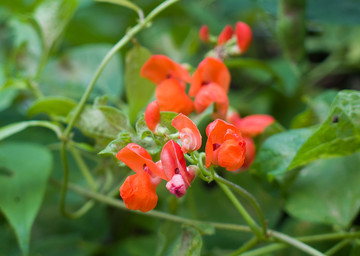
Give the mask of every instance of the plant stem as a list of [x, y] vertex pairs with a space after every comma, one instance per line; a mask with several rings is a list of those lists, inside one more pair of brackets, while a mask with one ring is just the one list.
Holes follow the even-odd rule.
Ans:
[[[138, 211], [130, 211], [133, 213], [142, 215], [147, 216], [159, 218], [181, 223], [194, 224], [201, 224], [210, 225], [218, 229], [236, 231], [249, 232], [253, 232], [248, 226], [235, 224], [214, 222], [201, 221], [197, 220], [190, 219], [154, 210], [145, 213]], [[347, 238], [353, 238], [360, 237], [360, 232], [339, 233], [323, 234], [318, 235], [310, 236], [299, 237], [295, 239], [275, 231], [269, 229], [269, 233], [275, 237], [280, 240], [279, 236], [287, 237], [288, 240], [291, 239], [296, 241], [309, 242], [325, 241], [342, 239]], [[122, 209], [129, 211], [126, 207], [123, 202], [117, 199], [104, 195], [85, 189], [73, 184], [68, 184], [69, 189], [81, 195], [94, 200], [100, 202], [110, 205], [117, 208]], [[287, 243], [287, 244], [278, 243], [267, 246], [242, 254], [248, 256], [262, 255], [266, 253], [286, 248], [287, 246], [293, 244]], [[52, 179], [50, 181], [54, 184], [58, 186], [62, 186], [62, 183], [56, 180]]]
[[242, 253], [247, 251], [257, 245], [258, 241], [259, 241], [257, 237], [256, 236], [250, 239], [250, 240], [237, 250], [234, 252], [228, 255], [229, 256], [236, 256], [242, 254]]
[[[195, 225], [200, 224], [210, 225], [214, 227], [214, 228], [226, 230], [236, 231], [251, 232], [251, 229], [247, 226], [243, 225], [239, 225], [227, 223], [209, 222], [190, 219], [162, 212], [154, 210], [144, 213], [139, 211], [131, 211], [133, 213], [142, 215], [147, 216], [159, 218], [181, 223], [191, 224]], [[96, 201], [104, 203], [120, 209], [127, 210], [129, 211], [126, 207], [124, 203], [120, 200], [85, 189], [73, 184], [68, 184], [68, 188], [73, 191], [79, 194], [88, 198], [94, 199]], [[51, 180], [52, 183], [58, 186], [62, 186], [62, 183], [56, 180], [52, 179]]]
[[240, 195], [248, 200], [254, 208], [258, 215], [262, 229], [263, 235], [266, 235], [267, 231], [267, 226], [264, 219], [260, 206], [255, 198], [247, 191], [241, 187], [223, 178], [217, 174], [215, 174], [214, 178], [219, 184], [219, 182], [229, 187], [239, 193]]
[[228, 197], [248, 224], [253, 232], [254, 232], [259, 239], [262, 239], [264, 236], [260, 230], [260, 229], [256, 223], [246, 210], [238, 200], [232, 192], [228, 186], [220, 182], [218, 182], [218, 184]]
[[329, 256], [334, 254], [340, 250], [351, 242], [351, 239], [345, 239], [341, 241], [335, 245], [325, 252], [325, 254]]
[[82, 174], [86, 180], [88, 184], [93, 191], [95, 191], [97, 190], [97, 186], [95, 181], [91, 173], [83, 159], [80, 154], [78, 150], [74, 147], [70, 147], [70, 150], [80, 170]]
[[241, 256], [259, 256], [266, 255], [272, 252], [287, 248], [287, 246], [286, 244], [276, 243], [277, 244], [273, 244], [266, 246], [243, 253]]
[[270, 236], [284, 243], [292, 246], [310, 255], [315, 256], [324, 256], [326, 255], [317, 250], [298, 240], [280, 232], [272, 231], [270, 234]]
[[68, 164], [66, 150], [69, 139], [69, 135], [76, 121], [79, 117], [95, 85], [95, 84], [106, 65], [115, 54], [125, 45], [139, 32], [144, 28], [160, 13], [171, 5], [175, 3], [180, 0], [166, 0], [161, 4], [151, 11], [147, 17], [141, 22], [136, 25], [127, 32], [112, 48], [106, 55], [98, 67], [91, 81], [76, 108], [75, 114], [71, 118], [68, 125], [65, 130], [61, 137], [62, 141], [61, 154], [63, 165], [63, 184], [61, 192], [60, 206], [60, 210], [64, 216], [72, 218], [72, 214], [66, 212], [66, 197], [68, 178], [68, 171], [69, 173]]
[[125, 34], [123, 38], [118, 41], [106, 55], [98, 67], [91, 81], [81, 99], [78, 105], [75, 113], [72, 117], [64, 133], [64, 137], [68, 137], [73, 126], [80, 115], [85, 105], [85, 104], [91, 93], [95, 84], [106, 65], [115, 54], [135, 36], [139, 32], [144, 28], [160, 13], [171, 5], [179, 1], [180, 0], [167, 0], [162, 3], [149, 13], [149, 14], [144, 20], [133, 27]]

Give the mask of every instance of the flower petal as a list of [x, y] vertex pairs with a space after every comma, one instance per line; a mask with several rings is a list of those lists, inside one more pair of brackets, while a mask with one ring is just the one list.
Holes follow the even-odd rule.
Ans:
[[268, 126], [272, 124], [275, 120], [272, 116], [268, 115], [261, 114], [257, 114], [255, 115], [251, 115], [244, 118], [240, 119], [240, 122], [238, 122], [238, 127], [243, 134], [243, 135], [247, 137], [250, 136], [255, 136], [261, 134]]
[[200, 63], [197, 69], [194, 73], [191, 80], [191, 86], [189, 92], [190, 97], [195, 97], [196, 95], [203, 86], [210, 83], [215, 83], [224, 89], [225, 93], [227, 93], [229, 89], [230, 83], [230, 75], [229, 71], [225, 65], [221, 60], [211, 57], [207, 57]]
[[190, 173], [187, 171], [185, 158], [180, 146], [175, 142], [172, 139], [165, 144], [163, 148], [160, 156], [165, 175], [166, 175], [167, 179], [165, 180], [170, 181], [175, 174], [180, 174], [184, 180], [186, 186], [190, 186], [190, 183], [192, 179]]
[[[233, 155], [234, 151], [238, 156], [242, 155], [240, 153], [241, 150], [234, 149], [235, 144], [231, 143], [227, 146], [222, 146], [226, 141], [235, 141], [238, 146], [244, 144], [244, 148], [245, 146], [245, 141], [244, 141], [238, 128], [222, 120], [218, 119], [208, 125], [206, 131], [208, 138], [205, 149], [206, 160], [205, 163], [206, 167], [210, 167], [212, 165], [220, 165], [223, 167], [228, 167], [232, 170], [233, 166], [225, 155], [226, 155], [226, 150], [230, 150], [229, 153]], [[236, 166], [240, 164], [241, 158], [239, 160], [240, 162], [236, 162]], [[245, 152], [245, 147], [244, 149], [244, 154]], [[221, 147], [223, 148], [221, 151]]]
[[125, 204], [128, 209], [137, 210], [144, 212], [150, 211], [150, 210], [154, 209], [157, 203], [158, 199], [156, 192], [156, 185], [151, 183], [151, 178], [149, 174], [145, 172], [140, 172], [133, 175], [127, 177], [123, 184], [120, 188], [120, 194]]
[[252, 38], [252, 33], [251, 29], [246, 23], [242, 22], [237, 22], [235, 28], [235, 32], [237, 40], [238, 48], [239, 46], [240, 53], [242, 53], [246, 52], [250, 45]]
[[207, 25], [203, 25], [200, 29], [199, 33], [199, 37], [201, 41], [206, 42], [204, 43], [208, 42], [210, 37], [209, 34], [208, 26]]
[[157, 86], [155, 93], [155, 95], [161, 111], [172, 111], [178, 113], [182, 113], [188, 116], [193, 110], [193, 103], [189, 97], [186, 94], [185, 90], [181, 84], [181, 83], [174, 79], [167, 79]]
[[155, 130], [160, 121], [160, 109], [159, 104], [155, 101], [151, 102], [151, 104], [150, 102], [145, 111], [145, 121], [149, 129], [153, 132], [155, 132]]
[[194, 105], [197, 113], [201, 113], [202, 112], [213, 103], [215, 103], [214, 116], [212, 117], [216, 118], [225, 119], [228, 109], [229, 105], [229, 101], [226, 93], [221, 87], [214, 83], [211, 83], [201, 88], [197, 95], [195, 99]]
[[190, 82], [190, 76], [187, 70], [180, 65], [172, 60], [166, 56], [162, 55], [152, 55], [149, 59], [143, 66], [140, 75], [150, 80], [156, 84], [160, 84], [160, 83], [169, 78], [174, 78], [181, 82]]
[[138, 173], [144, 172], [145, 168], [151, 172], [151, 174], [154, 174], [158, 176], [163, 179], [167, 179], [164, 173], [152, 160], [150, 155], [145, 149], [138, 145], [134, 143], [129, 143], [128, 145], [119, 151], [116, 157], [121, 161], [123, 162], [128, 166], [134, 171]]
[[226, 25], [220, 34], [218, 38], [218, 45], [221, 45], [228, 41], [232, 37], [233, 33], [233, 29], [230, 25]]
[[182, 145], [182, 149], [183, 153], [191, 152], [194, 151], [198, 150], [201, 146], [202, 138], [200, 133], [197, 127], [190, 118], [182, 114], [177, 115], [172, 121], [172, 126], [176, 128], [179, 132]]
[[218, 158], [218, 164], [223, 167], [224, 167], [229, 171], [233, 171], [238, 169], [243, 165], [245, 158], [245, 153], [246, 149], [245, 144], [246, 144], [243, 138], [239, 139], [241, 140], [237, 140], [231, 139], [227, 140], [219, 147], [217, 156]]

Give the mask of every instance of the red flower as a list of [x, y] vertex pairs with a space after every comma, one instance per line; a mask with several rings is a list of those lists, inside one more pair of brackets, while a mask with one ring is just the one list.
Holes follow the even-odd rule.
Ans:
[[246, 23], [242, 22], [237, 22], [235, 28], [235, 32], [237, 40], [238, 48], [239, 46], [240, 53], [242, 53], [246, 52], [250, 45], [252, 38], [252, 33], [251, 29]]
[[120, 189], [120, 194], [125, 204], [128, 209], [139, 210], [144, 212], [152, 210], [156, 205], [157, 201], [156, 188], [162, 179], [168, 181], [166, 186], [170, 192], [178, 197], [183, 196], [195, 176], [195, 168], [187, 168], [184, 156], [180, 146], [172, 140], [165, 144], [161, 153], [161, 160], [156, 163], [153, 162], [149, 153], [143, 148], [137, 144], [131, 143], [118, 152], [117, 158], [123, 162], [137, 173], [128, 177]]
[[234, 126], [222, 120], [218, 119], [208, 125], [206, 132], [208, 138], [205, 150], [206, 158], [206, 167], [210, 167], [212, 165], [218, 165], [223, 167], [230, 171], [236, 170], [242, 166], [244, 162], [245, 157], [246, 143], [242, 137], [240, 131]]
[[246, 169], [251, 165], [255, 158], [256, 154], [256, 150], [254, 142], [252, 138], [250, 137], [244, 137], [245, 143], [246, 141], [246, 147], [245, 158], [244, 165], [240, 168], [242, 169]]
[[245, 137], [251, 137], [256, 136], [260, 134], [270, 125], [275, 121], [273, 117], [269, 115], [257, 114], [255, 115], [251, 115], [244, 118], [240, 118], [240, 120], [238, 120], [236, 125], [240, 130]]
[[156, 192], [156, 184], [151, 183], [151, 179], [149, 174], [143, 171], [127, 177], [123, 184], [120, 188], [120, 194], [125, 204], [128, 209], [137, 210], [144, 212], [150, 211], [150, 210], [154, 209], [157, 203], [158, 199]]
[[201, 146], [201, 144], [202, 140], [201, 135], [197, 127], [190, 118], [182, 114], [177, 115], [172, 121], [172, 126], [176, 128], [179, 132], [179, 137], [181, 141], [183, 154], [184, 153], [190, 152], [198, 150]]
[[141, 70], [141, 76], [147, 78], [156, 84], [159, 84], [165, 80], [171, 78], [173, 78], [181, 82], [190, 82], [190, 76], [187, 70], [177, 63], [172, 60], [166, 56], [162, 55], [152, 55], [149, 59], [143, 66]]
[[230, 84], [230, 74], [227, 68], [224, 63], [220, 60], [212, 57], [207, 57], [200, 63], [197, 69], [194, 73], [191, 80], [191, 85], [189, 93], [190, 97], [195, 97], [202, 87], [210, 83], [214, 83], [221, 87], [227, 94]]
[[210, 39], [208, 27], [207, 25], [203, 25], [200, 29], [199, 33], [199, 37], [201, 40], [202, 41], [206, 43], [207, 42], [209, 42], [209, 37]]
[[172, 111], [178, 113], [182, 113], [188, 116], [193, 110], [193, 103], [189, 97], [187, 96], [184, 88], [182, 84], [178, 80], [174, 79], [166, 79], [156, 87], [155, 95], [161, 111]]
[[155, 132], [156, 128], [160, 121], [160, 109], [159, 104], [155, 101], [151, 102], [151, 104], [150, 102], [145, 111], [145, 121], [149, 129], [153, 132]]
[[180, 174], [183, 178], [186, 184], [190, 186], [190, 183], [194, 177], [187, 171], [185, 158], [180, 146], [175, 142], [173, 140], [169, 140], [164, 146], [161, 153], [161, 161], [164, 173], [167, 181], [171, 180], [172, 177], [176, 174]]
[[214, 108], [214, 116], [212, 117], [216, 118], [225, 119], [229, 105], [229, 103], [227, 95], [223, 89], [214, 83], [210, 83], [202, 88], [201, 89], [198, 93], [195, 99], [194, 105], [197, 112], [197, 113], [201, 113], [202, 112], [209, 106], [213, 103], [215, 103]]
[[129, 143], [128, 145], [119, 151], [116, 157], [121, 161], [131, 168], [131, 169], [137, 173], [144, 171], [148, 173], [153, 177], [157, 176], [163, 179], [167, 179], [163, 171], [159, 166], [153, 162], [151, 156], [145, 149], [138, 145], [134, 143]]
[[228, 41], [230, 38], [231, 40], [231, 38], [233, 34], [233, 30], [231, 26], [230, 25], [226, 25], [225, 27], [220, 34], [218, 38], [218, 45], [221, 45]]

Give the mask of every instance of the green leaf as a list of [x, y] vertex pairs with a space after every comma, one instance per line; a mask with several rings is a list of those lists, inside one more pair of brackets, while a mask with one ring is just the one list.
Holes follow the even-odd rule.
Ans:
[[23, 122], [14, 123], [4, 126], [0, 128], [0, 141], [12, 135], [22, 131], [29, 127], [37, 127], [35, 126], [45, 127], [54, 131], [59, 138], [61, 135], [61, 131], [59, 127], [54, 123], [47, 121], [21, 121]]
[[[71, 98], [80, 99], [86, 88], [90, 82], [97, 68], [104, 57], [113, 46], [106, 44], [93, 44], [91, 45], [85, 45], [71, 48], [58, 57], [50, 60], [41, 75], [39, 83], [41, 91], [46, 95], [52, 96], [50, 95], [62, 96]], [[118, 52], [109, 62], [105, 67], [96, 83], [93, 91], [90, 96], [90, 100], [93, 100], [97, 96], [107, 95], [112, 102], [118, 101], [123, 89], [123, 81], [121, 57]]]
[[126, 94], [129, 105], [129, 114], [130, 122], [133, 124], [138, 114], [146, 105], [152, 96], [155, 89], [155, 85], [147, 79], [140, 76], [140, 71], [144, 63], [151, 57], [151, 53], [145, 48], [136, 45], [127, 53], [126, 58], [125, 81]]
[[56, 96], [52, 97], [46, 97], [40, 98], [34, 102], [32, 106], [29, 109], [27, 115], [30, 117], [36, 115], [36, 114], [45, 113], [49, 115], [54, 115], [64, 117], [66, 117], [72, 109], [76, 107], [77, 103], [73, 100], [69, 98], [63, 97], [59, 97]]
[[7, 176], [0, 175], [0, 192], [2, 196], [0, 198], [0, 208], [15, 231], [23, 255], [28, 255], [29, 251], [30, 234], [32, 226], [44, 196], [46, 186], [52, 167], [52, 156], [48, 149], [38, 144], [22, 143], [5, 143], [0, 145], [0, 167], [8, 169], [12, 174]]
[[44, 0], [36, 9], [34, 14], [34, 18], [40, 28], [44, 47], [45, 54], [48, 54], [51, 49], [56, 41], [60, 36], [63, 32], [66, 26], [70, 20], [74, 13], [78, 4], [77, 0], [60, 0], [62, 1]]
[[178, 132], [172, 125], [171, 123], [174, 118], [178, 115], [178, 113], [172, 112], [166, 112], [164, 111], [160, 113], [161, 118], [160, 123], [160, 127], [166, 128], [170, 134]]
[[347, 228], [358, 214], [360, 207], [360, 187], [358, 183], [360, 179], [359, 164], [360, 166], [360, 154], [358, 153], [344, 157], [317, 161], [304, 168], [291, 188], [285, 207], [288, 213], [297, 218], [304, 220], [328, 224], [334, 224], [339, 225], [343, 228]]
[[308, 163], [317, 159], [322, 159], [351, 154], [359, 150], [360, 150], [360, 92], [356, 91], [343, 91], [339, 92], [330, 108], [330, 113], [327, 118], [314, 134], [313, 133], [301, 147], [294, 158], [289, 168], [294, 168]]
[[115, 158], [117, 153], [128, 144], [132, 142], [131, 134], [128, 132], [121, 132], [117, 138], [109, 143], [106, 147], [106, 148], [99, 152], [98, 154], [100, 155], [107, 156], [111, 156]]
[[76, 123], [76, 127], [80, 129], [86, 136], [93, 138], [97, 138], [114, 140], [120, 132], [127, 131], [131, 131], [126, 115], [119, 110], [113, 107], [99, 105], [101, 106], [86, 106], [80, 116]]
[[8, 88], [7, 88], [0, 90], [0, 111], [6, 110], [7, 108], [11, 106], [12, 103], [17, 96], [19, 92], [19, 90], [15, 88], [10, 88], [12, 87]]
[[184, 225], [182, 229], [182, 232], [180, 236], [174, 244], [169, 253], [165, 254], [167, 255], [182, 256], [193, 256], [200, 255], [201, 251], [202, 243], [202, 238], [199, 231], [196, 229], [190, 226]]
[[296, 154], [299, 149], [302, 145], [313, 132], [313, 129], [309, 128], [305, 128], [303, 129], [291, 130], [277, 134], [268, 138], [261, 146], [257, 154], [256, 158], [254, 162], [251, 166], [251, 171], [263, 176], [267, 176], [268, 180], [273, 180], [274, 176], [279, 176], [283, 174], [287, 171], [289, 166]]
[[324, 122], [327, 118], [330, 112], [330, 107], [337, 93], [337, 91], [332, 90], [328, 90], [314, 98], [306, 97], [305, 101], [308, 107], [305, 111], [297, 115], [292, 122], [291, 127], [293, 129], [303, 128], [311, 126], [320, 123]]

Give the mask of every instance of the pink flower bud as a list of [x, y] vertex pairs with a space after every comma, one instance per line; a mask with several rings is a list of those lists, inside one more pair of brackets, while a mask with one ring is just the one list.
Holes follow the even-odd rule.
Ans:
[[175, 195], [176, 195], [177, 198], [184, 196], [186, 192], [186, 186], [184, 180], [180, 174], [175, 174], [170, 181], [167, 182], [166, 187], [169, 191], [171, 193]]

